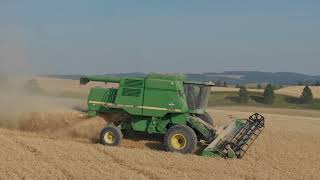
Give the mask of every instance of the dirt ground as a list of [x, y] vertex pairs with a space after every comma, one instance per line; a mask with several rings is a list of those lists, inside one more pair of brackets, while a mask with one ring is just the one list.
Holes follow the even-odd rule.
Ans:
[[[304, 114], [292, 112], [285, 114], [278, 114], [278, 110], [269, 109], [263, 112], [267, 119], [265, 130], [251, 148], [243, 159], [229, 160], [218, 158], [207, 158], [194, 155], [186, 155], [164, 152], [158, 142], [147, 140], [125, 140], [121, 147], [111, 148], [97, 144], [99, 131], [106, 123], [100, 119], [83, 119], [80, 113], [66, 107], [52, 112], [45, 112], [25, 113], [17, 118], [17, 126], [9, 126], [5, 123], [1, 123], [0, 134], [0, 179], [272, 179], [320, 179], [320, 157], [319, 153], [320, 146], [320, 116], [318, 112], [312, 117], [308, 117]], [[259, 109], [239, 109], [222, 107], [215, 109], [210, 109], [210, 113], [214, 116], [217, 124], [224, 125], [230, 123], [232, 118], [245, 117]]]

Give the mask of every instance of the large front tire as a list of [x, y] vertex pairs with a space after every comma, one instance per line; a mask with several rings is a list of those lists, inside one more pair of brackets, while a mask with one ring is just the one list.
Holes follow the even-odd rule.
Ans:
[[184, 154], [190, 153], [194, 153], [196, 149], [197, 145], [197, 137], [193, 129], [185, 125], [175, 125], [170, 128], [166, 134], [164, 139], [164, 143], [167, 149], [167, 151], [183, 153]]
[[118, 127], [111, 125], [103, 129], [102, 130], [100, 136], [100, 142], [102, 145], [113, 146], [117, 146], [121, 144], [123, 137], [123, 135], [121, 131]]

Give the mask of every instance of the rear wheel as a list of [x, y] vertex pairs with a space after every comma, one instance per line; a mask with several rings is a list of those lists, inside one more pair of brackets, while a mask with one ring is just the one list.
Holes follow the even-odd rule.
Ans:
[[107, 127], [103, 129], [102, 130], [100, 136], [100, 143], [104, 145], [111, 146], [117, 146], [121, 144], [123, 137], [123, 135], [120, 129], [117, 127], [113, 125], [111, 125]]
[[185, 125], [176, 125], [172, 127], [171, 127], [166, 134], [164, 139], [164, 143], [167, 148], [167, 151], [183, 153], [185, 154], [194, 152], [197, 146], [197, 138], [196, 134], [193, 129]]

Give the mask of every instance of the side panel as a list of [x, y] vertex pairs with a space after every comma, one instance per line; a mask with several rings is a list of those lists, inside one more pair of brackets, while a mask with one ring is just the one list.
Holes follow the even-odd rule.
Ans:
[[179, 113], [186, 112], [187, 108], [186, 101], [183, 92], [183, 84], [179, 81], [163, 80], [157, 79], [147, 79], [145, 86], [144, 100], [143, 109], [143, 116], [149, 116], [162, 117], [169, 113]]
[[143, 96], [144, 92], [145, 80], [144, 78], [123, 78], [120, 83], [117, 96], [115, 103], [118, 107], [122, 108], [127, 112], [132, 115], [142, 115]]
[[171, 123], [175, 125], [175, 124], [179, 125], [177, 124], [182, 125], [186, 125], [190, 118], [189, 114], [185, 113], [181, 114], [175, 114], [175, 115], [171, 117]]
[[166, 133], [169, 124], [171, 125], [175, 125], [179, 124], [182, 125], [186, 125], [190, 117], [188, 114], [167, 114], [167, 115], [161, 118], [146, 116], [134, 116], [132, 117], [131, 126], [134, 131], [138, 131], [152, 133]]
[[147, 132], [148, 130], [148, 128], [150, 124], [151, 120], [147, 120], [141, 119], [143, 120], [138, 119], [140, 120], [133, 120], [131, 124], [132, 124], [132, 127], [134, 131]]
[[95, 87], [97, 88], [91, 88], [90, 93], [88, 99], [88, 107], [89, 115], [93, 115], [92, 116], [96, 115], [96, 112], [105, 112], [109, 110], [104, 106], [104, 103], [110, 101], [110, 103], [116, 94], [117, 90], [115, 89], [108, 89]]

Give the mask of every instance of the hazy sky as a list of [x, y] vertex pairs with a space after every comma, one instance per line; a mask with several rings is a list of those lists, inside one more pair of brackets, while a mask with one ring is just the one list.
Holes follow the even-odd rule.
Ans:
[[300, 72], [310, 74], [320, 74], [320, 0], [314, 0], [250, 0], [196, 0], [192, 1], [184, 0], [147, 0], [143, 1], [73, 0], [0, 0], [0, 68], [9, 71], [25, 71], [39, 73], [55, 73], [74, 74], [78, 73], [95, 74], [121, 72], [201, 72], [233, 70], [251, 70]]

